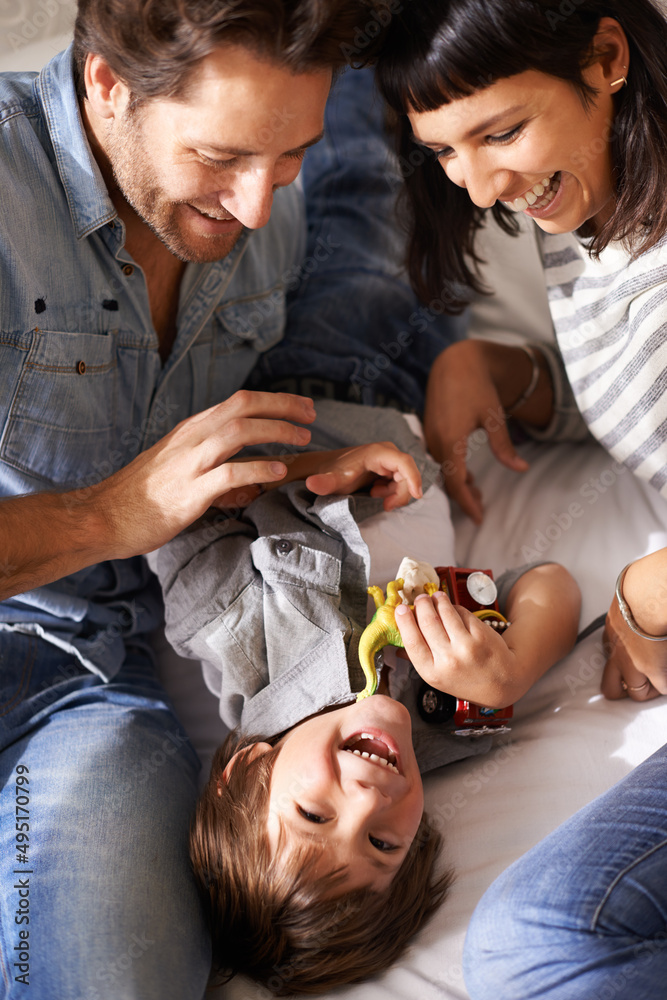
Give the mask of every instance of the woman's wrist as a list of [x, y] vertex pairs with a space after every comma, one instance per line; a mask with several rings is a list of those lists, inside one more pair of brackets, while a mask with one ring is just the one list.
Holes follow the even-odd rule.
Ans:
[[633, 621], [641, 632], [653, 637], [667, 636], [667, 549], [662, 549], [629, 565], [623, 574], [619, 589]]
[[506, 415], [538, 428], [547, 427], [552, 417], [553, 407], [553, 389], [548, 364], [542, 352], [533, 345], [521, 346], [510, 346], [487, 341], [477, 341], [482, 345], [482, 351], [491, 377]]
[[526, 387], [518, 398], [510, 406], [505, 408], [505, 412], [506, 416], [513, 416], [517, 411], [521, 411], [536, 390], [538, 385], [541, 371], [537, 352], [530, 345], [523, 345], [518, 348], [524, 352], [531, 362], [532, 368], [530, 379]]

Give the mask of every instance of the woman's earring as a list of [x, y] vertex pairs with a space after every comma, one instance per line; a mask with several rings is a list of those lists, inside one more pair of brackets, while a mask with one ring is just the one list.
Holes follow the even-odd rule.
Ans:
[[[611, 86], [613, 88], [617, 86], [622, 84], [624, 86], [628, 85], [627, 84], [627, 79], [624, 75], [622, 77], [612, 83]], [[624, 70], [626, 70], [626, 67], [624, 66]]]

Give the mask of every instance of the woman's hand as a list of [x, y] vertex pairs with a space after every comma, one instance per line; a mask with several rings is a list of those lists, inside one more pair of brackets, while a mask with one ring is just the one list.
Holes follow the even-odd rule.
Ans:
[[[616, 700], [627, 697], [639, 701], [651, 700], [667, 692], [667, 642], [654, 642], [638, 635], [631, 630], [621, 613], [615, 595], [608, 613], [603, 637], [608, 657], [600, 689], [607, 699]], [[639, 629], [650, 635], [659, 636], [667, 634], [667, 548], [634, 562], [627, 570], [622, 585], [622, 594]]]
[[[439, 355], [432, 366], [427, 388], [424, 423], [427, 446], [434, 458], [441, 463], [447, 492], [476, 523], [481, 523], [483, 516], [482, 498], [467, 467], [469, 436], [480, 429], [486, 432], [491, 449], [498, 460], [512, 470], [524, 473], [529, 465], [517, 455], [508, 433], [505, 411], [514, 405], [530, 383], [532, 372], [530, 357], [522, 349], [480, 340], [463, 340], [452, 345]], [[550, 378], [543, 358], [538, 353], [541, 370], [536, 390], [516, 414], [519, 419], [537, 426], [546, 426], [551, 412], [552, 398]]]
[[500, 634], [463, 607], [453, 605], [446, 594], [440, 590], [431, 597], [422, 595], [416, 598], [413, 613], [407, 604], [396, 607], [395, 617], [408, 657], [418, 674], [434, 688], [490, 708], [504, 708], [514, 700], [507, 700], [506, 692], [516, 671], [515, 655]]
[[422, 496], [421, 478], [418, 468], [410, 455], [402, 452], [391, 442], [380, 442], [332, 452], [301, 456], [305, 460], [317, 459], [316, 468], [306, 479], [306, 486], [314, 493], [324, 496], [335, 494], [350, 494], [371, 484], [370, 496], [383, 498], [385, 511], [392, 510], [407, 504], [411, 497], [417, 499]]

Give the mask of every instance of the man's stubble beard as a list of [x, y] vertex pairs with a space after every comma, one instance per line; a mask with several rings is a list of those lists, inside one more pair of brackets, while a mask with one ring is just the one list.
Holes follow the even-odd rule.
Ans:
[[107, 136], [106, 151], [117, 188], [127, 203], [145, 224], [173, 255], [183, 262], [206, 263], [222, 259], [230, 253], [240, 237], [242, 231], [224, 236], [201, 236], [188, 240], [179, 227], [176, 216], [177, 206], [188, 202], [171, 202], [164, 195], [150, 161], [144, 141], [143, 126], [143, 105], [129, 106], [121, 120], [116, 119]]

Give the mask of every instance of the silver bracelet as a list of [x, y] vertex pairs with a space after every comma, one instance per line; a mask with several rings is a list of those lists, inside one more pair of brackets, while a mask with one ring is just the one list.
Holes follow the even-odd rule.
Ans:
[[540, 377], [540, 367], [538, 357], [536, 351], [531, 347], [527, 345], [516, 345], [520, 349], [526, 353], [532, 362], [532, 374], [528, 385], [526, 389], [514, 403], [509, 408], [505, 409], [505, 416], [511, 416], [525, 404], [535, 391]]
[[652, 641], [667, 641], [667, 635], [663, 636], [656, 636], [650, 635], [644, 632], [639, 628], [632, 615], [631, 611], [622, 594], [622, 586], [625, 575], [628, 569], [632, 563], [626, 565], [619, 575], [616, 582], [615, 593], [621, 614], [628, 627], [637, 635], [645, 639]]

